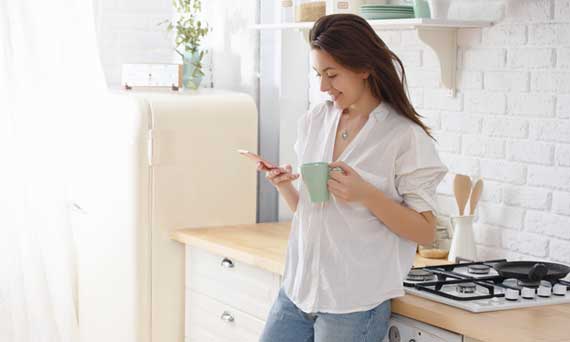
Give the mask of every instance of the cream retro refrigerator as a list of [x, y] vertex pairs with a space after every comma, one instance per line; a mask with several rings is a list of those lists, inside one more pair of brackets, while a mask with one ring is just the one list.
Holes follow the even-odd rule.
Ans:
[[115, 94], [112, 112], [102, 112], [100, 118], [82, 126], [88, 137], [77, 151], [77, 168], [70, 203], [74, 233], [77, 249], [77, 303], [81, 342], [184, 342], [184, 248], [180, 243], [170, 240], [169, 232], [175, 228], [247, 223], [254, 223], [256, 216], [256, 176], [255, 165], [238, 154], [237, 149], [257, 150], [257, 110], [250, 96], [238, 93], [206, 90], [195, 93], [155, 93]]

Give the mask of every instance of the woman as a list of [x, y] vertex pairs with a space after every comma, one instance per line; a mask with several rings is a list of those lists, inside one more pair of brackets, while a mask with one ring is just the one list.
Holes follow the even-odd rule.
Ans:
[[299, 177], [288, 165], [270, 171], [262, 164], [258, 164], [258, 170], [267, 172], [267, 178], [277, 189], [294, 213], [282, 289], [270, 312], [261, 340], [265, 342], [291, 341], [344, 342], [380, 341], [385, 335], [390, 314], [390, 299], [404, 294], [402, 282], [413, 262], [417, 243], [428, 244], [435, 238], [435, 190], [447, 170], [438, 157], [429, 130], [421, 121], [406, 95], [404, 70], [401, 62], [376, 34], [368, 23], [359, 16], [346, 14], [324, 16], [316, 22], [309, 35], [313, 66], [320, 80], [321, 91], [328, 93], [333, 100], [317, 106], [299, 120], [297, 140], [294, 147], [300, 164], [319, 161], [331, 162], [329, 166], [341, 168], [344, 172], [331, 172], [328, 188], [333, 198], [324, 205], [312, 205], [301, 182], [298, 192], [291, 183]]

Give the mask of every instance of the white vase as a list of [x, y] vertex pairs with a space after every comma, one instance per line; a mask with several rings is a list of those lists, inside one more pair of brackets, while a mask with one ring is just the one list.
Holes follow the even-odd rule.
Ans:
[[428, 0], [431, 16], [432, 19], [446, 19], [447, 17], [451, 1], [452, 0]]
[[459, 257], [475, 261], [477, 257], [473, 227], [474, 215], [469, 216], [455, 216], [450, 218], [451, 226], [453, 230], [451, 245], [448, 256], [449, 261], [455, 262], [456, 257]]

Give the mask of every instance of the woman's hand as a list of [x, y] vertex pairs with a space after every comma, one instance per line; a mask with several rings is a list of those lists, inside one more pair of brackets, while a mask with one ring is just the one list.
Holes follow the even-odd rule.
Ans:
[[266, 171], [266, 179], [278, 189], [283, 186], [289, 184], [293, 181], [299, 178], [299, 174], [293, 174], [291, 165], [287, 164], [280, 167], [271, 169], [267, 168], [268, 167], [259, 161], [257, 164], [257, 171]]
[[363, 202], [375, 188], [361, 177], [355, 170], [343, 162], [335, 162], [328, 165], [332, 168], [341, 168], [343, 172], [334, 171], [330, 172], [330, 178], [328, 182], [328, 186], [329, 192], [333, 194], [337, 198], [347, 202]]

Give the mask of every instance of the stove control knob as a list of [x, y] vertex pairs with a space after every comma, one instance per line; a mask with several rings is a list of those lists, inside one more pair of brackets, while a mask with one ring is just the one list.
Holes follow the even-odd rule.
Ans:
[[535, 297], [536, 291], [534, 288], [524, 287], [523, 286], [521, 296], [525, 299], [534, 299]]
[[507, 288], [505, 294], [505, 299], [506, 299], [510, 301], [515, 301], [519, 299], [519, 291], [515, 289]]
[[537, 295], [540, 297], [550, 297], [552, 292], [552, 290], [551, 286], [547, 285], [540, 285], [537, 291]]
[[553, 291], [554, 295], [563, 296], [565, 296], [567, 292], [567, 286], [566, 286], [562, 284], [555, 284], [553, 288]]

